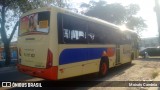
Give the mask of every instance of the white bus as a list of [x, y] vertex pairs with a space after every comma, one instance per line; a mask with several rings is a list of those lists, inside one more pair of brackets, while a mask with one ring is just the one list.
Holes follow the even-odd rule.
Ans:
[[98, 72], [100, 76], [105, 76], [110, 68], [121, 65], [125, 63], [130, 63], [133, 58], [135, 49], [133, 43], [136, 43], [136, 33], [129, 30], [122, 30], [117, 26], [108, 22], [98, 19], [78, 14], [71, 12], [67, 10], [55, 7], [46, 7], [34, 10], [33, 10], [26, 13], [21, 16], [20, 21], [19, 35], [18, 40], [19, 62], [17, 66], [19, 71], [27, 74], [33, 76], [51, 80], [55, 80], [78, 76]]

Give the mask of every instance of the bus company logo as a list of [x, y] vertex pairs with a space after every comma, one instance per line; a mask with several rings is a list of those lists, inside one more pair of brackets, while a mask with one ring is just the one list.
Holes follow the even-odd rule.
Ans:
[[11, 82], [2, 82], [2, 87], [11, 87]]

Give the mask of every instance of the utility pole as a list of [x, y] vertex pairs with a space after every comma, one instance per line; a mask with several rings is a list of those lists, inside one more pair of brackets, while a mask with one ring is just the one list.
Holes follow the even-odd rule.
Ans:
[[159, 47], [160, 45], [160, 9], [159, 0], [155, 0], [155, 10], [157, 18], [158, 29], [159, 35], [158, 42], [159, 40], [158, 44], [159, 42]]

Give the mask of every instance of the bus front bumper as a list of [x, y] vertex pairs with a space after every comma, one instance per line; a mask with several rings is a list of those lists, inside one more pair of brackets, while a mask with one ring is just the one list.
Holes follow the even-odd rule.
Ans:
[[52, 80], [57, 80], [57, 77], [58, 67], [56, 66], [51, 67], [46, 69], [47, 68], [38, 68], [26, 66], [19, 64], [17, 64], [17, 67], [20, 72], [33, 76], [42, 78]]

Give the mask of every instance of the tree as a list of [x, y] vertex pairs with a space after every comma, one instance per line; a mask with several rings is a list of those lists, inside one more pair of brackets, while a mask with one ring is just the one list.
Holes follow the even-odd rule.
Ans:
[[69, 0], [29, 0], [31, 3], [32, 1], [31, 6], [34, 6], [31, 8], [37, 8], [47, 6], [55, 6], [63, 8], [70, 8], [71, 4], [70, 5]]
[[127, 11], [125, 18], [126, 16], [126, 21], [125, 19], [126, 23], [126, 26], [131, 29], [134, 30], [136, 30], [138, 35], [140, 35], [140, 32], [144, 30], [147, 26], [144, 19], [142, 17], [138, 16], [136, 16], [136, 15], [140, 9], [138, 5], [134, 4], [130, 4], [129, 6], [125, 7], [126, 9], [126, 13]]
[[[32, 7], [29, 3], [31, 2], [27, 0], [1, 0], [0, 3], [0, 15], [1, 13], [0, 20], [0, 25], [1, 25], [0, 29], [0, 33], [2, 41], [4, 44], [4, 51], [6, 56], [5, 65], [9, 65], [10, 63], [11, 58], [10, 53], [10, 43], [14, 34], [17, 29], [19, 23], [18, 18], [21, 13], [31, 9]], [[14, 24], [10, 22], [12, 22], [13, 19], [15, 22], [15, 23], [10, 35], [7, 35], [7, 31], [10, 30], [10, 25]], [[16, 17], [17, 18], [16, 20], [18, 21], [15, 21], [15, 19]], [[15, 12], [12, 12], [13, 11]]]
[[78, 12], [78, 9], [76, 8], [74, 8], [74, 5], [73, 7], [70, 1], [71, 0], [38, 0], [41, 4], [41, 6], [49, 6], [47, 5], [51, 6], [55, 6], [68, 9], [74, 12]]
[[147, 27], [147, 25], [145, 23], [144, 19], [141, 17], [137, 17], [136, 15], [137, 13], [140, 9], [138, 5], [134, 4], [132, 4], [128, 6], [124, 6], [118, 3], [115, 3], [109, 4], [105, 1], [101, 0], [97, 2], [95, 1], [90, 1], [89, 4], [83, 3], [82, 5], [81, 3], [81, 8], [83, 9], [85, 13], [83, 14], [90, 16], [99, 18], [107, 21], [112, 23], [120, 25], [125, 24], [128, 28], [140, 31]]
[[144, 31], [145, 26], [146, 28], [147, 26], [144, 22], [143, 18], [141, 17], [137, 17], [131, 16], [133, 17], [128, 18], [126, 25], [129, 29], [134, 30], [136, 30], [137, 34], [140, 35], [140, 33], [143, 29]]

